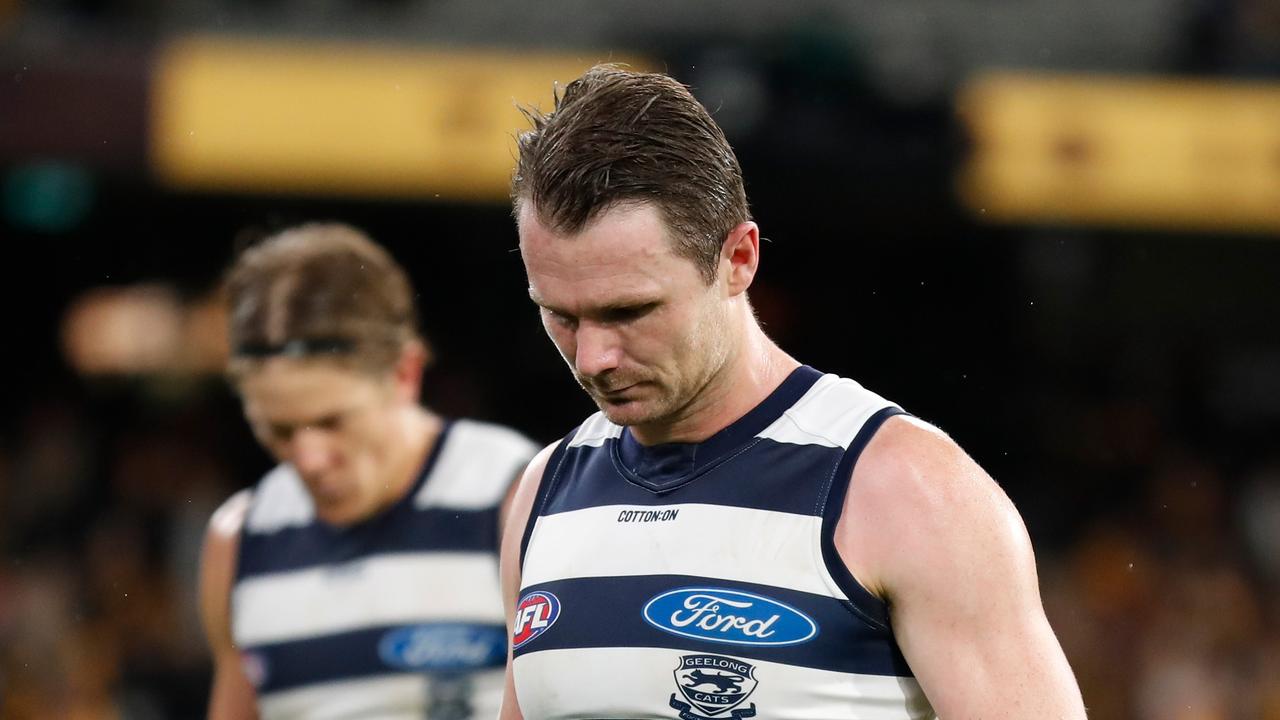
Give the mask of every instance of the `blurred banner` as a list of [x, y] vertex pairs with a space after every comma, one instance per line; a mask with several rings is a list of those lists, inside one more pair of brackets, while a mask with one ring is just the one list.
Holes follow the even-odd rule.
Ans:
[[160, 282], [129, 286], [89, 288], [73, 300], [64, 315], [61, 328], [62, 349], [68, 365], [81, 375], [126, 375], [143, 374], [182, 375], [219, 374], [225, 366], [227, 351], [225, 303], [218, 292], [200, 298], [184, 300], [174, 288]]
[[958, 111], [973, 144], [959, 179], [959, 191], [965, 203], [985, 220], [1014, 222], [1073, 222], [1194, 230], [1280, 231], [1280, 84], [1024, 74], [992, 74], [976, 78], [958, 95]]
[[[514, 159], [514, 135], [527, 126], [516, 105], [551, 108], [553, 83], [566, 84], [598, 60], [583, 55], [410, 49], [336, 42], [312, 43], [193, 37], [169, 44], [159, 52], [151, 105], [150, 164], [161, 182], [181, 189], [247, 192], [442, 198], [485, 201], [505, 200]], [[605, 58], [643, 69], [648, 64], [636, 58]]]

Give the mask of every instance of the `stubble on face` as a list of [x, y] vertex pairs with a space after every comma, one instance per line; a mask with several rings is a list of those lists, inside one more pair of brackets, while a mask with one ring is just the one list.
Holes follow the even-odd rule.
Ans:
[[[709, 285], [693, 261], [675, 253], [660, 214], [651, 206], [621, 206], [608, 211], [574, 236], [562, 236], [544, 227], [531, 209], [523, 206], [519, 221], [522, 254], [529, 277], [531, 297], [543, 308], [543, 320], [548, 333], [579, 384], [612, 423], [630, 426], [661, 426], [683, 418], [726, 363], [728, 318], [716, 285]], [[609, 320], [610, 308], [633, 304], [636, 297], [654, 301], [658, 309], [636, 320]], [[600, 344], [602, 335], [608, 339], [600, 351], [614, 355], [601, 369], [598, 355], [584, 355], [584, 329], [594, 333], [592, 343]], [[585, 358], [591, 358], [593, 367], [584, 371]]]
[[728, 361], [727, 320], [717, 304], [710, 287], [700, 287], [693, 297], [684, 299], [684, 311], [693, 316], [680, 318], [677, 328], [683, 330], [667, 337], [661, 358], [654, 362], [629, 366], [595, 376], [584, 375], [571, 366], [576, 380], [610, 421], [619, 425], [637, 427], [674, 426], [710, 401], [710, 390]]

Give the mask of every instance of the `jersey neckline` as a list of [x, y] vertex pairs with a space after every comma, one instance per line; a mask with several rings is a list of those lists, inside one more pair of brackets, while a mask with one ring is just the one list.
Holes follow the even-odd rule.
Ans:
[[801, 398], [823, 376], [821, 372], [807, 365], [794, 369], [766, 398], [740, 418], [702, 442], [696, 443], [665, 443], [649, 446], [642, 445], [632, 434], [629, 427], [624, 427], [617, 440], [608, 443], [615, 467], [628, 481], [654, 493], [665, 493], [685, 485], [737, 452], [754, 442], [758, 435]]
[[440, 431], [417, 471], [413, 482], [403, 495], [386, 507], [370, 516], [348, 526], [333, 526], [318, 520], [320, 525], [336, 535], [344, 535], [356, 532], [361, 528], [396, 513], [401, 512], [403, 508], [411, 506], [431, 477], [432, 473], [453, 428], [454, 422], [453, 418], [443, 417]]

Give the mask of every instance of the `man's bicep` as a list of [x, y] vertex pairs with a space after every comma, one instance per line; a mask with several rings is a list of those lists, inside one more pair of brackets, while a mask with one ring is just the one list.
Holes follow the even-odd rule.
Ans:
[[1073, 676], [1043, 612], [1030, 541], [1018, 512], [997, 484], [949, 438], [935, 428], [912, 419], [890, 420], [868, 446], [854, 474], [838, 544], [855, 577], [882, 593], [889, 607], [895, 638], [929, 700], [941, 718], [1084, 718], [1083, 705]]
[[1083, 708], [1076, 682], [1044, 613], [1035, 580], [1034, 562], [1025, 539], [999, 536], [1010, 531], [1000, 528], [975, 529], [976, 533], [991, 532], [987, 538], [957, 546], [952, 561], [939, 559], [936, 566], [947, 569], [923, 575], [917, 584], [892, 590], [891, 619], [899, 645], [940, 718], [1084, 718]]

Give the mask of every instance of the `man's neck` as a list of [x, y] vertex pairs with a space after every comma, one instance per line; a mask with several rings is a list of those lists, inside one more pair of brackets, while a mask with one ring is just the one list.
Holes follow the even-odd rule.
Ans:
[[439, 439], [443, 428], [443, 420], [423, 407], [416, 405], [402, 410], [395, 428], [400, 441], [394, 445], [399, 455], [389, 468], [388, 493], [382, 507], [388, 507], [399, 501], [413, 487], [420, 471]]
[[632, 434], [643, 445], [677, 442], [701, 442], [727, 427], [763, 402], [801, 364], [784, 352], [753, 323], [747, 336], [721, 369], [705, 385], [675, 420], [630, 427]]

